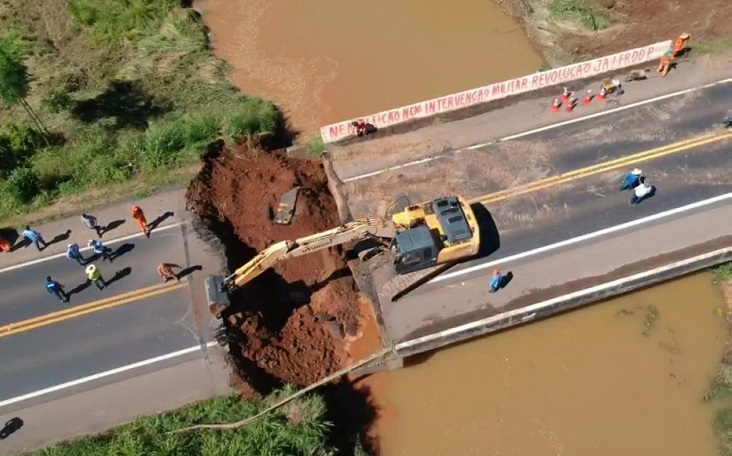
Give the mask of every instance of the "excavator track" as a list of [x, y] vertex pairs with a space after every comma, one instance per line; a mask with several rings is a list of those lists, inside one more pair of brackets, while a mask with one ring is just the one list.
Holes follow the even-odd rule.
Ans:
[[396, 275], [385, 283], [379, 293], [382, 297], [387, 298], [390, 302], [394, 302], [398, 300], [402, 297], [450, 268], [453, 264], [443, 264], [402, 275]]

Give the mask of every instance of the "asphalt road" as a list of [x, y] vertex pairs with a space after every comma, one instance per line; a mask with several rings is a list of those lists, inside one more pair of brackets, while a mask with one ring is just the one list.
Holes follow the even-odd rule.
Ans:
[[[484, 287], [493, 268], [484, 268], [463, 275], [459, 272], [486, 263], [499, 262], [514, 255], [732, 192], [729, 170], [732, 166], [732, 137], [693, 147], [680, 146], [671, 153], [635, 164], [631, 161], [619, 168], [574, 178], [562, 183], [486, 204], [479, 214], [485, 250], [481, 257], [454, 266], [446, 274], [449, 278], [439, 278], [419, 288], [396, 303], [381, 303], [382, 318], [392, 341], [448, 325], [452, 321], [465, 323], [475, 311], [478, 319], [492, 311]], [[599, 166], [626, 157], [695, 138], [726, 134], [718, 125], [732, 102], [732, 84], [723, 84], [680, 97], [663, 100], [569, 125], [478, 148], [424, 164], [403, 168], [350, 184], [349, 204], [360, 185], [368, 196], [369, 189], [378, 186], [383, 193], [408, 191], [412, 201], [428, 200], [445, 191], [435, 184], [434, 176], [452, 173], [462, 177], [449, 183], [450, 189], [471, 199], [592, 166]], [[704, 221], [715, 208], [705, 207], [583, 243], [589, 246], [620, 238], [614, 245], [625, 250], [628, 264], [669, 252], [666, 248], [684, 248], [684, 244], [697, 244], [713, 231], [718, 236], [732, 231], [717, 219], [718, 226], [706, 227]], [[511, 282], [511, 291], [502, 291], [499, 300], [516, 299], [545, 288], [586, 277], [598, 260], [589, 256], [578, 263], [565, 265], [571, 273], [563, 276], [554, 274], [569, 249], [540, 254], [546, 268], [525, 266], [539, 260], [534, 258], [497, 265], [504, 270], [517, 270], [522, 279]], [[637, 165], [658, 190], [653, 197], [634, 207], [629, 206], [630, 192], [617, 191], [624, 173]], [[657, 245], [657, 252], [647, 258], [635, 258], [633, 239], [639, 231], [650, 234], [673, 221], [673, 228], [666, 227], [663, 235], [665, 242]], [[504, 169], [515, 169], [515, 175], [502, 182], [491, 178], [491, 168], [498, 161]], [[617, 268], [622, 266], [623, 252], [610, 252]], [[355, 201], [356, 212], [368, 210], [364, 199]], [[530, 280], [520, 271], [530, 269]], [[729, 199], [719, 205], [729, 207]]]
[[[191, 303], [187, 285], [154, 296], [129, 302], [99, 311], [5, 336], [0, 335], [0, 357], [3, 361], [0, 371], [0, 401], [196, 345], [201, 343], [190, 317]], [[44, 289], [45, 276], [50, 275], [71, 290], [86, 282], [83, 267], [65, 258], [57, 258], [2, 273], [3, 292], [0, 296], [0, 326], [109, 298], [162, 283], [155, 270], [160, 261], [167, 261], [186, 266], [181, 226], [155, 234], [150, 240], [143, 237], [109, 245], [124, 252], [112, 263], [95, 261], [108, 281], [120, 270], [119, 277], [104, 290], [98, 290], [92, 285], [73, 294], [70, 304], [62, 304]]]

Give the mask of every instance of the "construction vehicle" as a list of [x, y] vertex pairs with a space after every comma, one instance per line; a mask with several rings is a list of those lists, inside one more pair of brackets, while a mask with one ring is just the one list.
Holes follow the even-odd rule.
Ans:
[[[279, 262], [350, 242], [363, 240], [369, 238], [388, 241], [388, 249], [384, 253], [390, 256], [394, 278], [384, 285], [384, 291], [392, 301], [437, 275], [459, 261], [478, 254], [480, 244], [480, 230], [473, 210], [464, 198], [457, 196], [450, 196], [411, 206], [391, 216], [391, 220], [376, 218], [367, 218], [356, 220], [326, 231], [294, 240], [286, 240], [275, 243], [259, 253], [250, 261], [237, 269], [230, 275], [222, 279], [210, 278], [207, 288], [211, 291], [217, 285], [220, 292], [229, 293], [249, 282]], [[221, 300], [209, 291], [209, 306], [222, 305]], [[221, 312], [212, 310], [217, 315]]]

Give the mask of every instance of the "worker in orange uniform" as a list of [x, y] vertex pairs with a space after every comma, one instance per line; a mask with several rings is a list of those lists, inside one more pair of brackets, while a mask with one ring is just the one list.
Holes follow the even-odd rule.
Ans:
[[0, 251], [1, 251], [5, 253], [10, 253], [12, 249], [10, 242], [6, 239], [4, 237], [0, 236]]
[[674, 58], [673, 50], [667, 50], [661, 58], [659, 64], [659, 66], [656, 72], [660, 73], [661, 77], [665, 77], [670, 69], [671, 64]]
[[690, 34], [685, 32], [678, 36], [675, 40], [673, 44], [673, 57], [677, 57], [683, 54], [687, 47], [690, 38]]
[[150, 234], [145, 216], [143, 211], [138, 205], [132, 205], [132, 216], [136, 221], [141, 230], [145, 235], [145, 236], [149, 238]]
[[157, 269], [158, 274], [162, 277], [165, 284], [170, 280], [174, 279], [180, 282], [180, 278], [177, 274], [173, 272], [173, 268], [181, 269], [180, 265], [169, 263], [161, 263]]

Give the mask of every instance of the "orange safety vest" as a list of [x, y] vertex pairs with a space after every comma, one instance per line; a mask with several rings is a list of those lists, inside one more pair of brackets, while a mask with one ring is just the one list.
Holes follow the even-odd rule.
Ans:
[[11, 246], [9, 241], [2, 237], [0, 237], [0, 249], [4, 252], [9, 253], [11, 250]]

